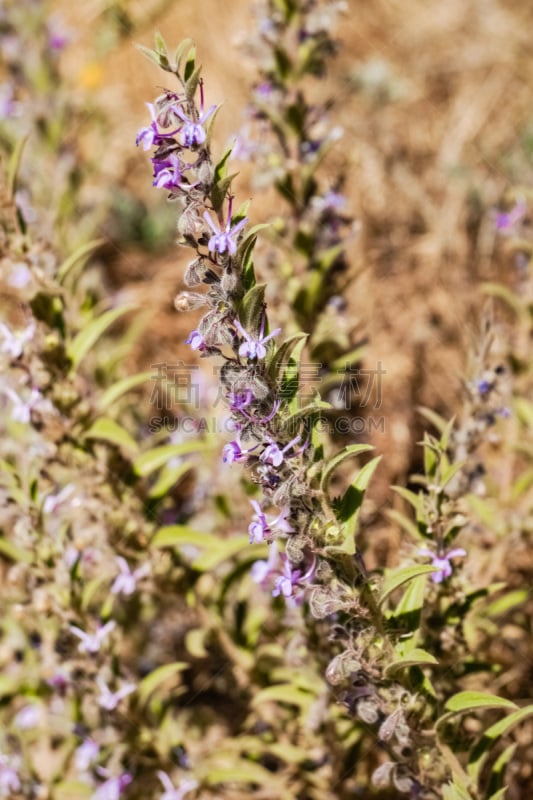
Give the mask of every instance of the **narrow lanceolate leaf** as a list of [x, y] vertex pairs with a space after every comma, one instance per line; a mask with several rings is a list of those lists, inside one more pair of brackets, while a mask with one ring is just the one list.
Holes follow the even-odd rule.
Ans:
[[107, 241], [103, 238], [99, 238], [85, 243], [76, 249], [59, 267], [57, 273], [57, 279], [61, 284], [65, 279], [76, 266], [82, 266], [87, 260], [90, 255]]
[[473, 800], [472, 796], [464, 786], [455, 781], [454, 783], [443, 786], [442, 791], [443, 800]]
[[107, 389], [101, 396], [98, 403], [100, 409], [104, 410], [111, 406], [123, 395], [153, 378], [153, 372], [147, 371], [123, 379], [118, 381]]
[[361, 444], [357, 445], [349, 445], [343, 450], [328, 461], [323, 469], [321, 481], [321, 489], [326, 492], [330, 480], [334, 472], [341, 463], [347, 459], [368, 451], [374, 450], [373, 446], [366, 444]]
[[383, 583], [379, 602], [382, 603], [391, 593], [404, 584], [422, 575], [425, 575], [437, 571], [437, 569], [431, 565], [414, 565], [392, 571], [385, 579]]
[[182, 525], [169, 525], [161, 528], [156, 532], [149, 545], [155, 548], [163, 548], [168, 547], [179, 548], [185, 545], [191, 545], [200, 548], [218, 547], [220, 539], [212, 534], [205, 532], [196, 530], [188, 526]]
[[85, 438], [106, 441], [122, 448], [127, 451], [134, 453], [138, 450], [138, 445], [128, 432], [121, 426], [113, 420], [109, 418], [99, 418], [85, 434]]
[[211, 446], [199, 441], [196, 442], [192, 441], [174, 445], [165, 445], [150, 449], [137, 457], [133, 466], [137, 475], [144, 477], [149, 475], [158, 469], [167, 464], [167, 462], [174, 458], [192, 453], [198, 453], [205, 452], [211, 449]]
[[275, 380], [277, 379], [280, 371], [287, 363], [294, 349], [299, 342], [305, 342], [309, 334], [299, 333], [292, 336], [280, 345], [273, 355], [268, 366], [268, 370], [271, 377]]
[[385, 673], [387, 676], [394, 672], [411, 666], [438, 665], [437, 659], [431, 653], [419, 648], [415, 648], [409, 652], [409, 653], [395, 659], [393, 663], [386, 668]]
[[450, 698], [445, 705], [445, 710], [452, 713], [464, 713], [480, 709], [497, 708], [511, 709], [513, 710], [517, 709], [516, 704], [509, 700], [489, 693], [476, 691], [464, 691], [458, 693]]
[[72, 363], [72, 368], [76, 369], [85, 356], [92, 348], [97, 341], [112, 324], [121, 317], [130, 311], [134, 310], [138, 306], [131, 304], [105, 312], [100, 316], [90, 321], [76, 336], [67, 349], [67, 353]]
[[174, 662], [161, 666], [153, 671], [141, 681], [138, 687], [138, 695], [140, 703], [144, 704], [148, 698], [157, 688], [170, 679], [174, 678], [190, 666], [187, 662]]
[[267, 701], [284, 703], [297, 706], [302, 709], [306, 708], [310, 705], [314, 698], [312, 694], [303, 691], [292, 685], [283, 684], [268, 687], [260, 691], [252, 700], [252, 705], [255, 706]]
[[507, 735], [513, 728], [524, 720], [533, 715], [533, 705], [529, 705], [510, 714], [491, 726], [485, 731], [484, 736], [490, 739], [495, 740], [502, 736]]
[[17, 178], [24, 148], [30, 134], [20, 138], [16, 143], [10, 158], [8, 166], [8, 189], [9, 197], [13, 198], [15, 194], [17, 182]]

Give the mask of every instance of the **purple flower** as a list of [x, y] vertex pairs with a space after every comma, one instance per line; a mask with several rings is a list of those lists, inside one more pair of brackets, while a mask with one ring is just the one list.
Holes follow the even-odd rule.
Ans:
[[127, 773], [125, 773], [120, 776], [110, 778], [103, 783], [91, 797], [91, 800], [119, 800], [123, 790], [131, 783], [132, 777]]
[[32, 273], [28, 266], [23, 262], [18, 262], [12, 266], [11, 272], [8, 280], [8, 284], [13, 287], [19, 289], [25, 288], [32, 281]]
[[197, 330], [193, 330], [189, 336], [185, 341], [186, 344], [190, 344], [191, 348], [194, 350], [204, 351], [207, 347], [207, 346], [201, 334]]
[[264, 449], [260, 456], [260, 460], [265, 463], [277, 468], [283, 463], [285, 453], [300, 441], [301, 437], [298, 436], [291, 440], [282, 450], [276, 442], [273, 442]]
[[422, 548], [417, 551], [421, 555], [426, 556], [431, 558], [431, 565], [438, 569], [430, 576], [434, 583], [440, 583], [451, 576], [453, 569], [449, 559], [456, 557], [463, 557], [467, 555], [466, 549], [460, 548], [455, 548], [439, 556], [427, 548]]
[[240, 443], [234, 440], [225, 445], [223, 448], [223, 463], [243, 462], [247, 462], [250, 453], [257, 448], [258, 444], [247, 450], [242, 449]]
[[19, 778], [17, 770], [8, 756], [0, 753], [0, 792], [2, 796], [9, 796], [9, 793], [16, 793], [20, 791], [21, 787], [21, 782]]
[[174, 113], [185, 123], [181, 129], [181, 144], [185, 147], [201, 146], [206, 141], [207, 135], [204, 126], [204, 124], [214, 112], [217, 105], [213, 105], [204, 113], [204, 101], [203, 84], [200, 80], [200, 113], [197, 119], [192, 119], [186, 116], [182, 109], [178, 106], [171, 106]]
[[250, 543], [259, 543], [263, 541], [273, 533], [272, 529], [275, 528], [280, 532], [285, 532], [289, 533], [294, 530], [286, 518], [290, 512], [290, 508], [283, 508], [274, 520], [268, 521], [258, 502], [254, 500], [250, 500], [255, 512], [249, 527]]
[[175, 153], [171, 153], [168, 159], [161, 161], [152, 158], [152, 162], [154, 167], [154, 177], [153, 186], [170, 190], [177, 188], [182, 188], [182, 178], [183, 166], [178, 157]]
[[238, 393], [230, 392], [227, 399], [229, 403], [231, 411], [238, 411], [242, 412], [246, 408], [255, 400], [253, 393], [248, 387], [244, 393]]
[[181, 129], [179, 128], [171, 132], [163, 133], [158, 129], [157, 122], [157, 118], [153, 104], [147, 103], [152, 119], [150, 126], [144, 127], [139, 130], [136, 139], [136, 145], [138, 146], [142, 143], [143, 150], [145, 151], [149, 150], [152, 146], [157, 145], [166, 139], [172, 137], [178, 133]]
[[92, 764], [95, 762], [98, 757], [100, 748], [97, 743], [90, 739], [86, 739], [75, 751], [74, 762], [76, 769], [80, 772], [87, 772]]
[[[286, 555], [282, 553], [280, 557], [283, 562], [283, 571], [281, 575], [276, 578], [272, 594], [273, 598], [282, 595], [286, 599], [290, 598], [297, 603], [303, 601], [303, 585], [312, 577], [315, 567], [315, 559], [304, 575], [300, 569], [293, 569]], [[301, 591], [294, 592], [299, 589]]]
[[27, 328], [17, 333], [13, 333], [5, 324], [0, 322], [0, 334], [4, 339], [3, 343], [0, 347], [0, 351], [8, 354], [14, 359], [20, 358], [24, 350], [24, 345], [28, 342], [32, 340], [35, 332], [35, 325], [32, 321]]
[[99, 675], [96, 680], [96, 681], [100, 690], [100, 693], [97, 699], [98, 705], [108, 711], [111, 711], [116, 709], [121, 700], [136, 690], [136, 685], [132, 683], [126, 683], [121, 688], [114, 692], [113, 693]]
[[282, 328], [278, 328], [268, 335], [264, 336], [265, 317], [263, 317], [258, 338], [252, 337], [242, 326], [238, 319], [234, 319], [233, 323], [238, 332], [245, 340], [239, 347], [239, 356], [252, 359], [263, 359], [266, 355], [265, 343], [278, 334]]
[[275, 572], [275, 566], [278, 559], [278, 549], [276, 539], [270, 544], [268, 560], [258, 560], [252, 565], [251, 572], [251, 577], [254, 582], [259, 584], [263, 589], [268, 580]]
[[160, 800], [183, 800], [183, 796], [198, 787], [198, 783], [193, 779], [188, 778], [180, 782], [179, 788], [175, 788], [167, 773], [162, 771], [158, 771], [157, 775], [166, 791], [161, 795]]
[[[57, 494], [50, 494], [45, 498], [42, 509], [44, 514], [54, 514], [60, 506], [66, 502], [76, 490], [76, 487], [72, 484], [68, 484]], [[79, 501], [78, 503], [75, 505], [79, 505]]]
[[235, 256], [237, 249], [237, 239], [240, 232], [247, 222], [247, 217], [244, 218], [232, 226], [232, 197], [228, 204], [228, 209], [226, 225], [223, 230], [214, 223], [208, 212], [204, 212], [204, 218], [213, 233], [208, 242], [208, 248], [210, 252], [216, 252], [223, 254], [227, 251], [230, 256]]
[[101, 646], [111, 631], [115, 628], [116, 624], [112, 619], [103, 626], [99, 627], [95, 634], [87, 634], [77, 626], [69, 625], [69, 629], [81, 640], [78, 648], [80, 652], [94, 654], [99, 652]]
[[116, 561], [120, 570], [111, 587], [111, 593], [116, 594], [130, 595], [134, 593], [137, 587], [137, 582], [144, 577], [150, 572], [150, 565], [147, 563], [138, 568], [133, 572], [127, 562], [123, 557], [117, 556]]
[[512, 233], [515, 227], [524, 217], [527, 211], [527, 204], [523, 198], [520, 198], [509, 212], [496, 212], [495, 225], [497, 230], [503, 233]]
[[254, 508], [255, 513], [249, 526], [250, 543], [260, 543], [272, 533], [265, 515], [257, 502], [252, 500], [251, 503]]

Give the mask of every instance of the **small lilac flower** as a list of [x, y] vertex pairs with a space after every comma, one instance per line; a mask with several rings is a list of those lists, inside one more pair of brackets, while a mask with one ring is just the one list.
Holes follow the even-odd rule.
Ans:
[[250, 536], [250, 543], [260, 543], [272, 533], [269, 524], [265, 515], [261, 509], [257, 501], [252, 500], [251, 503], [255, 511], [254, 515], [248, 529]]
[[285, 517], [290, 513], [290, 509], [286, 508], [281, 509], [280, 514], [273, 521], [268, 521], [258, 502], [254, 500], [250, 500], [255, 512], [249, 527], [250, 543], [260, 543], [270, 536], [274, 527], [280, 532], [292, 532], [293, 528]]
[[237, 249], [237, 241], [239, 233], [247, 223], [247, 217], [244, 218], [232, 226], [232, 198], [230, 198], [228, 205], [228, 210], [226, 224], [224, 230], [214, 223], [210, 215], [206, 210], [203, 215], [213, 234], [210, 238], [208, 244], [208, 250], [211, 252], [217, 252], [221, 254], [228, 252], [230, 256], [235, 256]]
[[5, 754], [0, 754], [0, 795], [4, 797], [9, 797], [9, 793], [18, 793], [21, 789], [21, 782], [17, 770], [10, 759]]
[[134, 692], [137, 688], [135, 684], [131, 683], [124, 684], [121, 688], [114, 692], [113, 693], [99, 675], [97, 678], [97, 683], [100, 690], [100, 693], [97, 699], [98, 705], [108, 711], [115, 710], [122, 699]]
[[17, 333], [13, 333], [5, 324], [0, 322], [0, 334], [4, 339], [3, 343], [0, 347], [0, 351], [8, 354], [14, 359], [20, 358], [24, 350], [24, 345], [33, 338], [35, 331], [35, 325], [32, 321], [27, 328]]
[[182, 188], [182, 178], [183, 166], [178, 157], [175, 153], [171, 153], [168, 159], [164, 161], [151, 160], [154, 165], [154, 178], [153, 185], [157, 188], [163, 188], [170, 190], [177, 188]]
[[1, 391], [8, 395], [14, 405], [11, 412], [11, 418], [15, 421], [24, 424], [28, 424], [31, 419], [31, 414], [33, 410], [51, 412], [54, 410], [52, 404], [42, 396], [42, 394], [35, 388], [31, 390], [30, 398], [25, 403], [10, 387], [0, 387]]
[[194, 350], [204, 351], [207, 346], [201, 334], [197, 330], [193, 330], [189, 336], [185, 341], [186, 344], [190, 344], [191, 348]]
[[265, 343], [278, 334], [282, 328], [277, 328], [267, 336], [262, 335], [264, 334], [265, 317], [263, 317], [258, 338], [252, 337], [242, 326], [238, 319], [234, 319], [233, 323], [238, 332], [245, 340], [239, 347], [239, 356], [250, 359], [262, 359], [266, 357], [266, 352]]
[[103, 626], [99, 627], [95, 634], [90, 634], [86, 633], [78, 627], [73, 625], [69, 625], [69, 629], [81, 640], [78, 649], [80, 652], [94, 654], [99, 652], [101, 646], [111, 631], [114, 629], [116, 625], [115, 621], [111, 620]]
[[25, 288], [32, 280], [32, 273], [28, 266], [24, 262], [20, 262], [13, 265], [10, 275], [8, 279], [8, 284], [14, 288], [19, 289]]
[[111, 594], [117, 594], [130, 595], [134, 593], [137, 587], [137, 582], [150, 573], [150, 565], [147, 563], [132, 571], [127, 562], [123, 557], [117, 556], [116, 561], [120, 570], [119, 574], [115, 579], [111, 587]]
[[44, 514], [54, 514], [60, 506], [66, 502], [76, 490], [76, 487], [72, 484], [68, 484], [57, 494], [50, 494], [45, 498], [42, 509]]
[[206, 140], [207, 134], [203, 125], [215, 111], [217, 106], [213, 105], [204, 113], [204, 104], [203, 85], [200, 81], [200, 113], [197, 120], [193, 119], [186, 116], [182, 109], [178, 106], [171, 106], [174, 113], [185, 123], [181, 129], [181, 144], [185, 147], [201, 146]]
[[162, 771], [158, 771], [157, 775], [165, 790], [163, 794], [160, 796], [160, 800], [183, 800], [184, 795], [198, 787], [198, 783], [193, 779], [188, 778], [180, 782], [179, 788], [175, 788], [167, 773]]
[[263, 589], [268, 580], [275, 572], [275, 568], [278, 558], [278, 550], [277, 541], [275, 540], [270, 544], [268, 560], [258, 560], [252, 565], [250, 574], [253, 581], [259, 584]]
[[494, 387], [494, 384], [485, 379], [482, 379], [477, 382], [477, 389], [480, 395], [483, 396], [487, 396]]
[[112, 777], [99, 786], [96, 792], [91, 796], [91, 800], [119, 800], [120, 796], [125, 788], [131, 783], [132, 778], [127, 772], [118, 777]]
[[171, 132], [164, 133], [159, 130], [157, 123], [157, 116], [155, 110], [154, 105], [150, 103], [146, 103], [151, 115], [152, 119], [150, 126], [144, 127], [139, 130], [136, 139], [136, 145], [138, 146], [142, 143], [143, 150], [148, 151], [152, 146], [156, 146], [166, 139], [171, 138], [179, 132], [182, 128], [178, 128]]
[[279, 446], [276, 442], [273, 442], [264, 449], [260, 456], [260, 460], [265, 463], [277, 468], [283, 463], [285, 453], [300, 441], [301, 437], [299, 435], [292, 440], [281, 450]]
[[74, 761], [75, 767], [78, 772], [87, 772], [92, 764], [97, 760], [100, 748], [98, 744], [89, 738], [88, 738], [75, 750]]
[[57, 692], [60, 696], [64, 696], [64, 695], [69, 684], [69, 677], [68, 673], [58, 670], [52, 677], [47, 680], [48, 685]]
[[515, 227], [524, 217], [527, 211], [527, 204], [523, 198], [520, 198], [509, 212], [497, 212], [496, 215], [495, 225], [497, 230], [503, 233], [512, 233]]
[[466, 549], [460, 548], [455, 548], [440, 556], [436, 554], [427, 548], [422, 548], [417, 551], [421, 555], [426, 556], [431, 558], [431, 565], [438, 569], [430, 576], [434, 583], [440, 583], [451, 576], [453, 569], [449, 559], [456, 557], [463, 557], [467, 555]]
[[222, 458], [224, 463], [243, 462], [247, 461], [250, 453], [254, 451], [259, 445], [254, 445], [253, 447], [246, 450], [242, 448], [239, 442], [234, 440], [225, 445], [222, 452], [223, 454]]
[[22, 730], [30, 730], [38, 726], [41, 715], [39, 706], [35, 705], [26, 705], [15, 716], [13, 721], [15, 726]]
[[312, 577], [315, 567], [315, 560], [304, 574], [298, 569], [294, 570], [285, 554], [281, 554], [281, 558], [284, 564], [282, 575], [276, 578], [274, 588], [271, 596], [276, 597], [282, 595], [286, 599], [290, 598], [297, 603], [303, 601], [303, 585]]
[[228, 400], [231, 411], [244, 411], [255, 399], [252, 391], [248, 387], [243, 394], [243, 392], [239, 393], [229, 392], [227, 400]]

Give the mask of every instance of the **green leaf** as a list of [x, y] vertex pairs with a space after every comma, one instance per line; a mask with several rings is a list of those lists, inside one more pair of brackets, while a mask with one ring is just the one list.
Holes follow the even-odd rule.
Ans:
[[150, 498], [159, 498], [166, 494], [182, 477], [193, 469], [194, 465], [189, 462], [185, 462], [174, 467], [166, 466], [162, 469], [155, 484], [150, 488], [149, 495]]
[[21, 549], [0, 535], [0, 556], [3, 556], [15, 562], [31, 563], [33, 557], [31, 553]]
[[274, 353], [268, 365], [268, 371], [273, 380], [277, 380], [281, 369], [286, 365], [295, 347], [301, 342], [304, 344], [309, 334], [299, 333], [292, 336], [281, 344], [279, 348]]
[[76, 798], [76, 800], [86, 800], [94, 795], [93, 787], [85, 781], [67, 780], [56, 784], [54, 787], [53, 792], [54, 800], [72, 800], [72, 798]]
[[138, 688], [138, 695], [140, 703], [144, 704], [152, 693], [164, 683], [190, 667], [190, 664], [186, 662], [175, 662], [161, 666], [154, 670], [139, 683]]
[[314, 699], [314, 695], [304, 691], [293, 685], [284, 684], [270, 686], [258, 692], [252, 700], [252, 706], [255, 707], [265, 702], [275, 702], [284, 703], [296, 706], [302, 710], [307, 709]]
[[101, 396], [98, 402], [99, 410], [104, 410], [111, 406], [123, 395], [140, 385], [154, 378], [153, 371], [147, 371], [130, 376], [118, 381], [108, 388]]
[[533, 705], [529, 705], [510, 714], [491, 726], [485, 731], [484, 736], [490, 739], [495, 740], [507, 734], [517, 725], [525, 719], [533, 715]]
[[441, 434], [445, 431], [448, 421], [440, 415], [435, 412], [431, 409], [421, 406], [416, 407], [416, 411], [420, 414], [436, 428]]
[[7, 179], [8, 195], [11, 200], [15, 196], [18, 173], [25, 145], [29, 137], [29, 133], [16, 141], [13, 151], [11, 154], [8, 165], [8, 174]]
[[387, 517], [397, 523], [405, 531], [415, 539], [423, 540], [424, 539], [415, 523], [404, 514], [394, 509], [387, 509], [385, 512]]
[[248, 552], [249, 546], [249, 536], [233, 536], [226, 539], [217, 538], [217, 545], [207, 549], [192, 561], [192, 566], [196, 569], [205, 572], [212, 571], [227, 560], [242, 552]]
[[518, 317], [524, 316], [524, 306], [520, 297], [510, 289], [499, 283], [486, 282], [481, 284], [481, 291], [494, 297], [498, 297], [509, 305], [514, 310]]
[[137, 308], [136, 305], [131, 304], [118, 308], [109, 310], [100, 316], [90, 321], [76, 336], [67, 349], [67, 353], [72, 363], [72, 368], [76, 369], [82, 360], [102, 335], [114, 322], [127, 313]]
[[178, 444], [174, 444], [159, 446], [151, 449], [143, 453], [136, 458], [133, 465], [134, 470], [136, 474], [142, 477], [146, 477], [156, 470], [165, 465], [173, 458], [193, 453], [202, 453], [211, 450], [212, 446], [200, 441], [191, 441]]
[[194, 47], [192, 39], [186, 38], [179, 44], [176, 50], [174, 58], [175, 64], [178, 69], [182, 60], [187, 50], [188, 51]]
[[160, 58], [159, 54], [150, 48], [140, 44], [135, 43], [135, 47], [140, 52], [153, 63], [158, 67], [161, 67]]
[[105, 243], [105, 238], [100, 238], [85, 243], [79, 247], [59, 266], [56, 277], [59, 283], [63, 283], [65, 279], [76, 265], [83, 266], [92, 253]]
[[256, 284], [246, 293], [241, 302], [239, 310], [239, 317], [244, 329], [250, 332], [256, 332], [259, 330], [265, 306], [265, 294], [266, 284]]
[[265, 768], [257, 764], [239, 759], [231, 759], [231, 766], [225, 767], [223, 766], [219, 767], [207, 765], [204, 780], [208, 785], [214, 785], [224, 783], [259, 784], [263, 786], [267, 785], [271, 786], [273, 781], [273, 774]]
[[408, 653], [395, 659], [394, 662], [387, 666], [384, 675], [389, 676], [396, 671], [405, 668], [413, 666], [438, 665], [438, 660], [430, 653], [420, 648], [415, 648]]
[[358, 444], [356, 445], [349, 445], [343, 450], [332, 458], [328, 460], [323, 470], [321, 480], [321, 489], [326, 492], [330, 480], [337, 467], [344, 461], [361, 453], [370, 451], [374, 449], [373, 446], [366, 444]]
[[382, 457], [378, 456], [362, 467], [355, 479], [346, 491], [340, 500], [336, 499], [331, 503], [338, 521], [343, 523], [343, 541], [340, 547], [340, 551], [352, 556], [355, 552], [355, 535], [359, 512], [363, 502], [365, 491], [372, 476]]
[[414, 565], [403, 568], [392, 570], [385, 578], [382, 585], [380, 599], [380, 604], [393, 592], [402, 585], [422, 575], [426, 575], [435, 572], [438, 568], [428, 565]]
[[88, 431], [84, 435], [84, 439], [95, 439], [107, 441], [122, 448], [127, 451], [135, 453], [138, 449], [138, 445], [128, 432], [121, 426], [113, 420], [109, 418], [102, 417], [95, 421]]
[[505, 800], [508, 787], [504, 786], [495, 793], [491, 795], [488, 799], [489, 800]]
[[454, 784], [448, 784], [442, 787], [442, 792], [443, 800], [473, 800], [472, 796], [462, 784], [458, 784], [454, 779]]
[[178, 548], [184, 545], [192, 545], [201, 548], [217, 547], [220, 543], [220, 538], [209, 533], [196, 530], [188, 526], [182, 525], [169, 525], [161, 528], [157, 531], [151, 540], [150, 547], [160, 548], [169, 547]]
[[409, 617], [413, 616], [413, 626], [408, 629], [414, 630], [418, 623], [418, 615], [424, 604], [425, 590], [427, 579], [427, 575], [424, 574], [414, 578], [409, 583], [407, 589], [391, 614], [391, 618], [399, 620], [403, 617]]
[[489, 693], [469, 690], [460, 692], [451, 697], [445, 705], [445, 710], [452, 713], [464, 713], [479, 709], [496, 708], [513, 709], [517, 708], [516, 704], [509, 700]]

